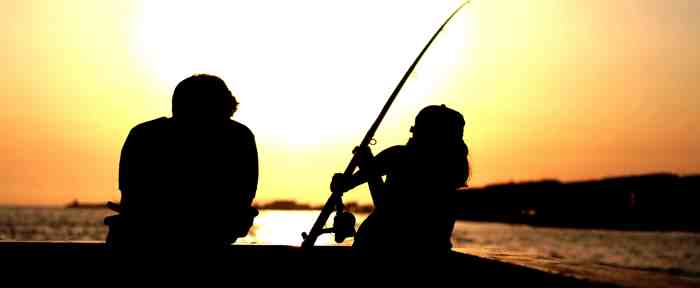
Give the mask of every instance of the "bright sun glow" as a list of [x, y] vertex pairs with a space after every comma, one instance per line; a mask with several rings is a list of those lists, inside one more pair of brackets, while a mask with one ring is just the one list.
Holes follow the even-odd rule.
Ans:
[[[331, 5], [321, 1], [282, 2], [243, 2], [206, 0], [202, 1], [144, 1], [138, 36], [138, 52], [153, 74], [165, 87], [174, 87], [177, 82], [194, 73], [208, 73], [222, 76], [242, 104], [236, 118], [254, 128], [260, 135], [272, 137], [280, 144], [293, 145], [319, 144], [323, 142], [345, 137], [358, 138], [372, 121], [402, 74], [433, 32], [450, 11], [453, 5], [406, 4], [402, 1], [378, 4], [371, 1]], [[455, 54], [447, 54], [440, 60], [440, 53], [430, 53], [425, 62], [443, 66], [434, 68], [429, 75], [416, 74], [426, 79], [403, 92], [402, 103], [414, 109], [424, 96], [435, 92], [434, 85], [439, 84], [451, 64]], [[465, 37], [446, 37], [440, 45], [463, 48]], [[402, 9], [378, 9], [377, 5], [400, 7]], [[397, 12], [388, 16], [374, 11], [393, 11]]]
[[[341, 171], [402, 75], [440, 24], [464, 0], [257, 0], [132, 0], [110, 1], [80, 0], [0, 1], [2, 51], [0, 129], [5, 141], [0, 141], [0, 204], [47, 205], [63, 204], [74, 199], [91, 202], [119, 201], [117, 182], [120, 150], [130, 129], [141, 122], [170, 114], [170, 100], [175, 84], [193, 73], [211, 73], [223, 78], [242, 104], [234, 118], [254, 131], [260, 154], [260, 183], [256, 200], [262, 203], [282, 199], [319, 204], [327, 199], [331, 174]], [[553, 178], [568, 181], [664, 171], [685, 174], [698, 174], [700, 96], [699, 1], [627, 0], [622, 1], [558, 0], [473, 0], [449, 23], [422, 59], [377, 131], [375, 151], [406, 142], [416, 111], [428, 104], [445, 104], [462, 112], [466, 119], [465, 136], [473, 169], [470, 186]], [[371, 202], [367, 191], [355, 191], [344, 196], [347, 201]]]
[[[306, 231], [312, 226], [315, 220], [318, 215], [318, 211], [299, 211], [277, 210], [263, 210], [259, 216], [255, 218], [255, 222], [250, 232], [247, 236], [236, 241], [237, 244], [259, 244], [263, 243], [268, 244], [299, 246], [302, 241], [301, 232]], [[352, 245], [352, 238], [346, 239], [343, 243], [339, 244], [334, 241], [332, 234], [324, 234], [316, 241], [317, 245]], [[357, 214], [357, 224], [355, 228], [359, 228], [359, 224], [366, 218], [367, 214]], [[334, 219], [332, 214], [329, 219]]]

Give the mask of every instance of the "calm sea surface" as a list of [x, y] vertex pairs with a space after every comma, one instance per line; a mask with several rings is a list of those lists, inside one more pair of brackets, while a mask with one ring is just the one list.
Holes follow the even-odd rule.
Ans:
[[[519, 264], [538, 269], [599, 281], [616, 283], [628, 287], [700, 287], [700, 234], [679, 232], [631, 232], [545, 228], [506, 224], [459, 221], [453, 233], [453, 243], [456, 250], [488, 258]], [[105, 209], [22, 208], [0, 207], [0, 240], [11, 241], [103, 241], [108, 230], [102, 223], [103, 218], [114, 213]], [[265, 210], [258, 216], [249, 235], [236, 243], [282, 244], [299, 246], [301, 242], [301, 232], [308, 231], [319, 212], [313, 211], [285, 211]], [[330, 234], [318, 238], [321, 245], [351, 245], [351, 240], [338, 244], [332, 241]], [[360, 224], [367, 215], [356, 215]]]

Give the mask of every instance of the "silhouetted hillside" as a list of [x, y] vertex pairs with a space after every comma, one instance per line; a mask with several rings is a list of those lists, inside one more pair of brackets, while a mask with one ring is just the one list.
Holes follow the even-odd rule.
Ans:
[[700, 231], [700, 225], [697, 221], [700, 217], [700, 210], [696, 208], [700, 199], [700, 176], [681, 177], [673, 174], [652, 174], [648, 175], [608, 178], [600, 180], [565, 183], [553, 180], [492, 185], [476, 189], [468, 189], [459, 194], [459, 217], [466, 220], [491, 221], [562, 227], [649, 230], [679, 230]]

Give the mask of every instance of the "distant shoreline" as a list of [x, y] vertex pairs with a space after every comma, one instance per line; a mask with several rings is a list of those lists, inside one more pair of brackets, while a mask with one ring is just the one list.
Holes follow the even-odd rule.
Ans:
[[[500, 223], [570, 229], [596, 229], [626, 231], [678, 231], [700, 233], [700, 223], [694, 220], [700, 218], [700, 209], [695, 209], [700, 200], [700, 175], [690, 175], [684, 176], [668, 173], [657, 173], [642, 175], [603, 178], [597, 180], [562, 182], [555, 180], [547, 180], [494, 184], [481, 187], [460, 189], [456, 201], [457, 219], [466, 221]], [[321, 205], [298, 203], [293, 200], [279, 200], [270, 202], [253, 204], [259, 210], [316, 211], [321, 210]], [[7, 208], [30, 208], [107, 209], [107, 202], [81, 202], [77, 199], [65, 205], [0, 205]], [[373, 211], [373, 205], [361, 205], [355, 202], [345, 203], [347, 211], [358, 213], [369, 213]], [[420, 214], [420, 207], [415, 207], [416, 211]]]
[[[264, 204], [254, 204], [253, 207], [262, 210], [271, 210], [304, 211], [319, 211], [323, 208], [320, 206], [299, 203], [289, 200], [279, 200]], [[83, 203], [76, 200], [62, 206], [51, 206], [51, 208], [80, 209], [108, 209], [108, 202], [100, 203]], [[373, 209], [373, 205], [360, 205], [354, 202], [349, 202], [344, 204], [347, 211], [359, 213], [370, 213]]]

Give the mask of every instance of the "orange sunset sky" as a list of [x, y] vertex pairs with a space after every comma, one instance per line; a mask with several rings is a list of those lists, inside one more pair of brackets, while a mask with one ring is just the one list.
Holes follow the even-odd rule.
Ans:
[[[88, 202], [118, 200], [117, 171], [120, 148], [131, 126], [170, 113], [170, 97], [177, 82], [194, 73], [210, 73], [222, 77], [242, 105], [234, 117], [255, 132], [260, 155], [261, 175], [257, 199], [260, 203], [282, 198], [318, 204], [326, 200], [331, 174], [341, 171], [391, 91], [433, 32], [460, 2], [454, 1], [282, 1], [0, 0], [0, 136], [0, 205], [59, 205], [77, 199]], [[462, 112], [466, 119], [465, 140], [470, 147], [473, 169], [471, 185], [550, 178], [573, 180], [662, 171], [683, 174], [700, 173], [700, 0], [475, 0], [459, 13], [435, 41], [407, 83], [378, 132], [374, 151], [406, 142], [413, 117], [425, 104], [445, 104]], [[347, 201], [370, 202], [366, 188], [347, 193]]]

